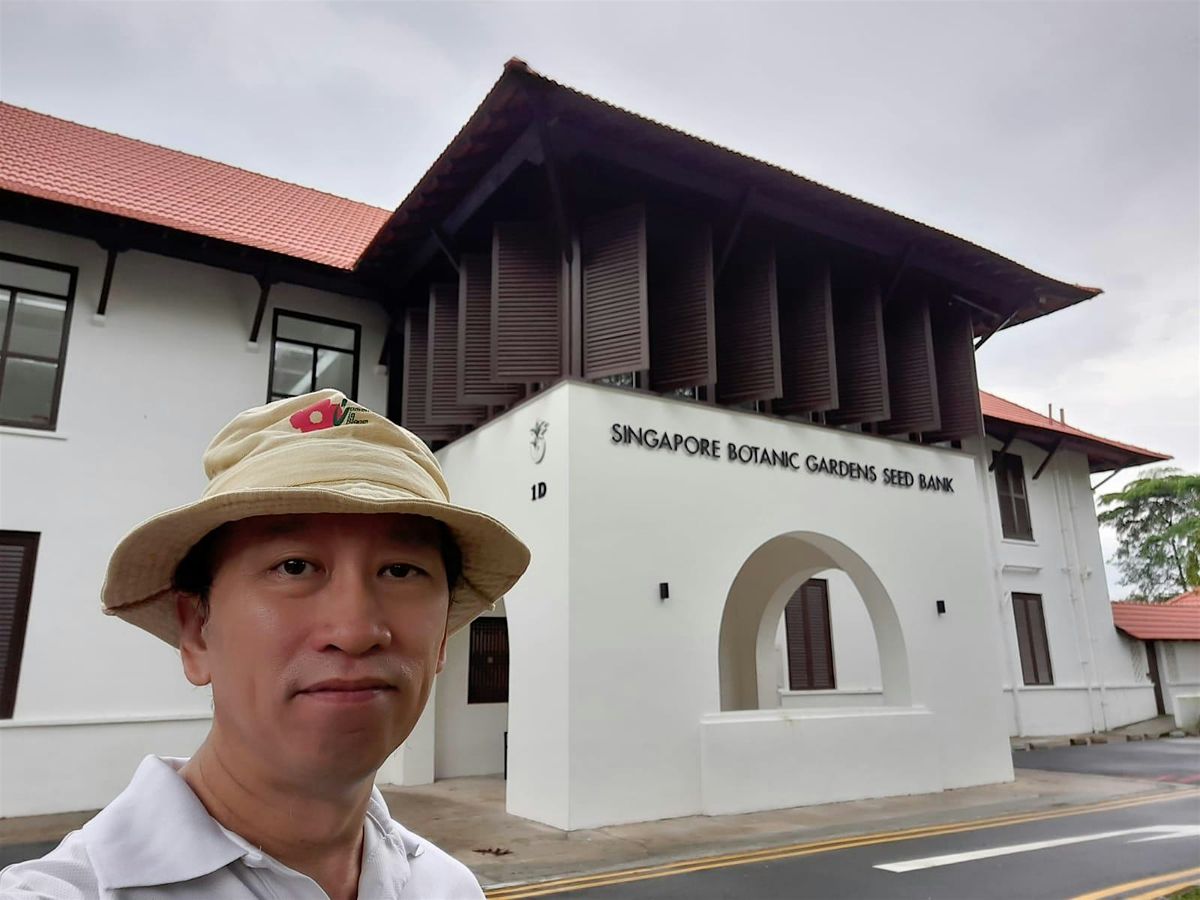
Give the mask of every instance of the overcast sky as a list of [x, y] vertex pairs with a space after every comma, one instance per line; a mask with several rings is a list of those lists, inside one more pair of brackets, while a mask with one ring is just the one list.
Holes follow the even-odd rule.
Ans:
[[982, 387], [1037, 410], [1064, 407], [1069, 424], [1169, 453], [1187, 470], [1200, 469], [1200, 3], [608, 3], [0, 3], [0, 97], [7, 101], [389, 208], [396, 206], [477, 105], [512, 55], [557, 80], [972, 240], [1047, 274], [1106, 290], [1098, 299], [997, 336], [978, 355]]

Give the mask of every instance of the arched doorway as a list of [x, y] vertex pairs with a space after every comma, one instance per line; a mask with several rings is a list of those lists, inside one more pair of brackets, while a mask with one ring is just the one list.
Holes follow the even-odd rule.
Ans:
[[827, 570], [840, 570], [851, 580], [869, 615], [878, 653], [884, 706], [911, 706], [912, 700], [908, 653], [896, 608], [880, 580], [862, 558], [843, 543], [825, 535], [809, 532], [794, 532], [775, 537], [758, 547], [741, 566], [730, 587], [722, 617], [719, 642], [720, 697], [722, 711], [771, 709], [779, 707], [777, 672], [777, 631], [785, 606], [808, 579]]

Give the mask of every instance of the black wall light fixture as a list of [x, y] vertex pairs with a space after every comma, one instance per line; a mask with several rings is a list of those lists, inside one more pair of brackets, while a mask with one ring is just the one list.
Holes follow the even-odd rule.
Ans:
[[937, 600], [936, 603], [937, 615], [944, 615], [946, 612], [946, 604], [944, 600]]
[[659, 594], [660, 600], [665, 600], [669, 598], [669, 585], [666, 581], [659, 584]]

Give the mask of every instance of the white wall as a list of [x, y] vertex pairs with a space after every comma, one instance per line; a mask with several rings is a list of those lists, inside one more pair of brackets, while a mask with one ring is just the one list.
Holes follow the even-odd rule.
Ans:
[[[145, 633], [99, 611], [99, 592], [110, 551], [125, 532], [147, 516], [196, 498], [204, 484], [200, 458], [212, 435], [239, 410], [265, 402], [273, 307], [310, 312], [363, 324], [359, 400], [369, 407], [386, 409], [386, 376], [374, 372], [386, 326], [385, 313], [374, 303], [282, 284], [273, 287], [257, 352], [246, 350], [259, 287], [249, 276], [133, 251], [118, 256], [105, 324], [93, 324], [106, 257], [94, 242], [0, 221], [0, 244], [7, 252], [79, 267], [56, 432], [0, 428], [0, 528], [42, 533], [14, 716], [0, 731], [0, 817], [16, 808], [46, 812], [95, 807], [115, 785], [105, 779], [100, 793], [54, 777], [29, 785], [27, 759], [61, 757], [63, 741], [106, 748], [98, 765], [112, 772], [132, 772], [143, 755], [153, 752], [187, 753], [203, 729], [152, 724], [209, 713], [210, 696], [184, 681], [175, 650]], [[85, 721], [73, 731], [22, 724]], [[100, 738], [112, 730], [96, 721], [126, 723], [120, 739]]]
[[[1086, 457], [1076, 451], [1060, 450], [1035, 482], [1033, 478], [1046, 456], [1046, 451], [1018, 440], [1006, 451], [1020, 455], [1023, 461], [1033, 534], [1032, 542], [1002, 538], [994, 476], [985, 479], [986, 502], [996, 541], [995, 550], [1004, 597], [999, 611], [1002, 621], [997, 648], [1004, 665], [1004, 687], [1011, 735], [1056, 735], [1105, 730], [1155, 715], [1152, 687], [1146, 669], [1125, 645], [1113, 625], [1097, 519]], [[1011, 599], [1012, 592], [1041, 594], [1054, 681], [1052, 686], [1026, 686], [1022, 681]], [[988, 463], [1001, 442], [988, 437], [986, 456]]]
[[1162, 681], [1163, 697], [1165, 709], [1168, 714], [1173, 714], [1175, 710], [1174, 698], [1178, 695], [1193, 695], [1200, 694], [1200, 641], [1162, 641], [1156, 643], [1159, 660], [1159, 671]]
[[[568, 795], [570, 703], [569, 682], [570, 626], [569, 573], [574, 561], [568, 543], [568, 507], [571, 435], [568, 391], [556, 388], [538, 395], [437, 452], [456, 501], [497, 516], [532, 548], [531, 567], [504, 600], [509, 632], [510, 658], [508, 719], [509, 737], [508, 812], [563, 828], [570, 827]], [[545, 457], [539, 465], [530, 454], [530, 431], [539, 419], [548, 422]], [[546, 496], [534, 501], [531, 490], [538, 483], [546, 483]], [[471, 725], [460, 720], [450, 730], [470, 730]], [[467, 715], [464, 701], [458, 714]]]
[[[998, 689], [1000, 672], [978, 648], [992, 646], [996, 603], [988, 597], [980, 493], [970, 455], [574, 382], [563, 382], [438, 453], [459, 498], [510, 522], [534, 549], [532, 569], [507, 599], [511, 651], [508, 811], [567, 829], [701, 813], [703, 808], [701, 720], [720, 711], [718, 640], [725, 599], [740, 568], [757, 548], [778, 535], [808, 531], [833, 537], [861, 556], [890, 592], [908, 647], [914, 716], [929, 712], [929, 742], [941, 788], [1007, 780], [1012, 773]], [[955, 478], [955, 493], [940, 494], [612, 444], [608, 429], [616, 422], [776, 447]], [[550, 422], [546, 461], [537, 467], [528, 456], [529, 430], [539, 417]], [[881, 793], [926, 790], [897, 767]], [[541, 479], [549, 485], [546, 500], [530, 501], [530, 485]], [[833, 771], [842, 763], [834, 752], [808, 762]], [[740, 777], [753, 780], [775, 776], [744, 767]], [[659, 582], [669, 583], [670, 599], [659, 600]], [[872, 722], [885, 744], [889, 725]], [[937, 599], [947, 600], [948, 614], [937, 616]], [[809, 728], [831, 733], [832, 725], [810, 724]]]
[[[439, 779], [455, 777], [498, 774], [504, 772], [504, 735], [508, 727], [508, 703], [468, 703], [470, 629], [469, 625], [451, 637], [448, 643], [446, 666], [437, 679], [435, 777]], [[502, 601], [493, 614], [504, 616]]]

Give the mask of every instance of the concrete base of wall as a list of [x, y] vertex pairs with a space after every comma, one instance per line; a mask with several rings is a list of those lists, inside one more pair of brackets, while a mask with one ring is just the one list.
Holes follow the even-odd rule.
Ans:
[[881, 707], [845, 709], [787, 709], [720, 713], [703, 717], [701, 724], [702, 812], [707, 815], [721, 815], [861, 799], [942, 791], [943, 786], [933, 713], [923, 708]]

